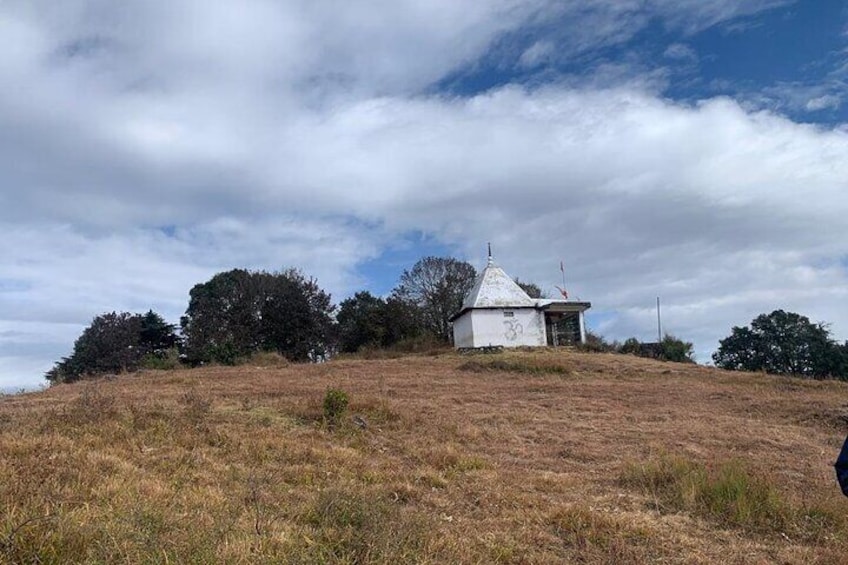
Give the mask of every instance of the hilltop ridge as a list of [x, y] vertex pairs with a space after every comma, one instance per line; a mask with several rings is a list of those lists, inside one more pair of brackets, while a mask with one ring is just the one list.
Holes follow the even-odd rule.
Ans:
[[[660, 362], [623, 355], [581, 353], [568, 350], [529, 350], [490, 355], [439, 354], [382, 359], [345, 358], [313, 365], [215, 367], [139, 374], [51, 387], [45, 391], [0, 398], [0, 561], [83, 562], [379, 563], [726, 562], [841, 562], [848, 548], [846, 508], [831, 469], [846, 429], [846, 383], [728, 372], [708, 367]], [[321, 405], [328, 388], [346, 391], [351, 404], [340, 426], [328, 426]]]

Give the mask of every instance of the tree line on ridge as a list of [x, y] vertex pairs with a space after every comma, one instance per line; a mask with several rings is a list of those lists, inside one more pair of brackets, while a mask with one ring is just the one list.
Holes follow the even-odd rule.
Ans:
[[473, 265], [453, 258], [425, 257], [400, 275], [399, 283], [386, 299], [364, 291], [342, 301], [337, 308], [316, 280], [295, 269], [273, 272], [236, 269], [216, 274], [208, 281], [195, 285], [189, 293], [189, 303], [179, 325], [168, 324], [158, 313], [137, 314], [112, 312], [97, 316], [76, 340], [71, 355], [60, 360], [44, 375], [50, 383], [72, 382], [91, 375], [129, 372], [144, 368], [168, 368], [178, 364], [193, 366], [210, 363], [233, 364], [257, 352], [275, 352], [294, 362], [316, 361], [336, 352], [354, 352], [364, 347], [391, 347], [406, 343], [413, 347], [416, 341], [447, 344], [451, 337], [450, 316], [458, 311], [477, 274]]
[[[329, 294], [315, 280], [296, 269], [272, 272], [237, 269], [219, 273], [190, 289], [188, 306], [177, 327], [152, 310], [142, 314], [108, 312], [97, 316], [75, 341], [72, 353], [55, 364], [44, 376], [52, 384], [77, 381], [83, 377], [136, 371], [141, 368], [171, 368], [212, 363], [234, 364], [259, 352], [274, 352], [293, 362], [319, 361], [337, 353], [353, 353], [366, 348], [395, 348], [407, 350], [451, 342], [451, 316], [459, 310], [478, 273], [471, 264], [448, 257], [425, 257], [401, 274], [398, 284], [386, 298], [362, 290], [335, 306]], [[722, 340], [712, 359], [719, 368], [823, 378], [848, 378], [848, 344], [839, 344], [831, 337], [828, 327], [798, 314], [778, 310], [755, 318], [749, 327], [733, 327], [731, 335]], [[694, 362], [693, 345], [670, 335], [657, 344], [641, 343], [633, 337], [622, 343], [610, 343], [590, 332], [585, 350], [625, 353], [673, 361]], [[543, 297], [538, 284], [516, 281], [533, 299]]]

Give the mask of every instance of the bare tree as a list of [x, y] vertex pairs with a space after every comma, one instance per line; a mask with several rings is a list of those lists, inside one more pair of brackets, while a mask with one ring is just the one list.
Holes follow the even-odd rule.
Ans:
[[420, 259], [410, 270], [405, 270], [400, 278], [400, 282], [394, 293], [396, 297], [417, 307], [420, 312], [423, 328], [446, 342], [451, 340], [451, 327], [450, 318], [460, 310], [464, 298], [473, 285], [477, 274], [475, 268], [468, 263], [453, 258], [431, 257]]

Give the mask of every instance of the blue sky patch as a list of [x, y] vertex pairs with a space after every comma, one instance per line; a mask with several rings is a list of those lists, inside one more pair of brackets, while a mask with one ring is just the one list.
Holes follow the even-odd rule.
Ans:
[[505, 35], [495, 42], [484, 57], [457, 70], [435, 85], [434, 90], [461, 96], [469, 96], [509, 84], [520, 84], [530, 88], [547, 84], [591, 82], [611, 86], [640, 77], [651, 77], [651, 84], [659, 84], [664, 95], [676, 100], [691, 101], [722, 95], [737, 97], [753, 107], [777, 111], [798, 120], [826, 124], [842, 123], [848, 119], [848, 105], [845, 100], [848, 75], [848, 7], [836, 0], [822, 0], [793, 3], [723, 22], [692, 33], [669, 24], [659, 17], [650, 18], [631, 35], [621, 30], [622, 39], [606, 38], [584, 47], [575, 44], [573, 37], [563, 31], [571, 28], [566, 22], [551, 22]]
[[441, 257], [456, 256], [456, 250], [421, 232], [407, 233], [403, 238], [394, 241], [384, 248], [380, 255], [360, 264], [357, 270], [360, 275], [370, 282], [366, 290], [377, 296], [387, 296], [397, 285], [404, 270], [411, 269], [418, 260], [427, 256], [436, 256]]

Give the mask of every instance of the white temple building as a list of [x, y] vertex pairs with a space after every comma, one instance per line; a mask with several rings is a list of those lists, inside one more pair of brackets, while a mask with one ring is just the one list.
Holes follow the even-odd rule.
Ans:
[[456, 348], [472, 348], [494, 346], [512, 347], [527, 346], [553, 346], [585, 343], [586, 337], [584, 312], [591, 307], [591, 303], [564, 299], [533, 299], [501, 268], [495, 264], [490, 253], [486, 267], [479, 275], [464, 301], [461, 310], [452, 317], [454, 344]]

